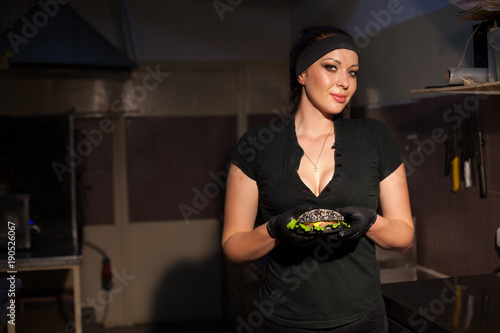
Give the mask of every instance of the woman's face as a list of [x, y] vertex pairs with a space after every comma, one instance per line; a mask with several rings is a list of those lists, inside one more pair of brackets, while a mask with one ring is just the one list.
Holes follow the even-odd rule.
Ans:
[[330, 114], [339, 114], [346, 106], [356, 91], [357, 85], [357, 73], [359, 69], [358, 56], [355, 52], [347, 49], [337, 49], [325, 55], [298, 76], [298, 81], [303, 85], [303, 89], [300, 106], [311, 106], [322, 112]]

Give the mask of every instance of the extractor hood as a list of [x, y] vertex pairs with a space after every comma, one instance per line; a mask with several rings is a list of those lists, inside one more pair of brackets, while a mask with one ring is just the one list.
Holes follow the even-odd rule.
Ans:
[[137, 67], [135, 62], [111, 43], [84, 19], [68, 4], [59, 4], [64, 1], [50, 1], [39, 0], [37, 5], [27, 12], [6, 31], [0, 34], [0, 65], [3, 59], [3, 67], [39, 67], [62, 68], [89, 68], [130, 70]]

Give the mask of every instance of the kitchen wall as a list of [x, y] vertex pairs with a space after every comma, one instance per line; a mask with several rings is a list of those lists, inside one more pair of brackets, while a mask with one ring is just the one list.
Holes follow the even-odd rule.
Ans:
[[[396, 134], [406, 159], [413, 214], [417, 217], [417, 264], [448, 275], [464, 275], [488, 273], [500, 267], [500, 260], [494, 251], [493, 240], [495, 230], [500, 227], [496, 215], [498, 184], [492, 171], [499, 165], [495, 155], [496, 138], [498, 130], [495, 109], [498, 98], [493, 95], [439, 95], [410, 93], [411, 89], [445, 85], [444, 73], [447, 67], [455, 67], [459, 62], [476, 22], [456, 22], [455, 17], [456, 7], [450, 6], [385, 29], [362, 51], [369, 74], [359, 80], [363, 90], [358, 102], [364, 105], [362, 115], [379, 118], [390, 126]], [[472, 189], [453, 194], [450, 189], [450, 178], [444, 176], [444, 142], [437, 142], [433, 136], [433, 131], [442, 129], [447, 137], [449, 126], [460, 127], [462, 119], [450, 118], [450, 110], [460, 107], [469, 111], [461, 118], [468, 118], [472, 111], [478, 110], [480, 124], [483, 128], [485, 141], [485, 158], [489, 172], [487, 176], [488, 198], [479, 199], [477, 183]], [[472, 66], [473, 47], [471, 43], [464, 58], [463, 66]], [[422, 160], [410, 160], [418, 155]]]
[[[125, 121], [115, 120], [116, 128], [111, 137], [112, 144], [108, 156], [112, 157], [112, 187], [95, 192], [107, 184], [101, 178], [106, 173], [97, 166], [92, 169], [93, 159], [97, 154], [88, 157], [86, 184], [93, 189], [88, 192], [89, 212], [84, 232], [86, 239], [110, 251], [116, 270], [122, 269], [134, 278], [111, 305], [107, 325], [139, 324], [160, 321], [207, 320], [218, 321], [223, 315], [220, 238], [224, 185], [227, 157], [238, 136], [238, 122], [247, 107], [271, 112], [273, 108], [281, 108], [282, 101], [279, 94], [287, 68], [282, 62], [243, 62], [237, 65], [193, 64], [187, 67], [163, 63], [160, 67], [169, 73], [164, 85], [136, 106], [144, 111], [135, 117], [132, 113]], [[99, 275], [95, 275], [95, 268], [99, 266], [99, 256], [84, 247], [84, 280], [87, 295], [99, 294], [100, 284]], [[147, 70], [139, 70], [131, 87], [140, 85]], [[114, 206], [102, 205], [102, 199], [112, 197]], [[86, 129], [97, 128], [97, 120], [93, 120]], [[104, 221], [101, 217], [114, 214], [113, 220]]]
[[[76, 169], [82, 179], [79, 189], [85, 199], [83, 235], [85, 241], [101, 248], [110, 258], [115, 278], [111, 298], [106, 300], [101, 289], [100, 273], [102, 256], [91, 247], [83, 245], [82, 306], [95, 308], [97, 322], [102, 322], [108, 305], [105, 326], [110, 327], [165, 321], [220, 321], [223, 315], [220, 238], [224, 186], [223, 182], [228, 153], [246, 127], [246, 113], [270, 113], [283, 107], [282, 95], [287, 73], [286, 56], [289, 40], [289, 6], [236, 2], [226, 11], [217, 10], [211, 1], [129, 1], [139, 58], [139, 68], [131, 72], [102, 70], [15, 68], [0, 73], [0, 97], [4, 102], [1, 114], [31, 115], [71, 114], [80, 139], [77, 143], [83, 159]], [[126, 49], [112, 3], [73, 0], [71, 6], [119, 49]], [[7, 27], [34, 2], [2, 4], [2, 14], [8, 17]]]
[[[497, 217], [499, 212], [499, 193], [500, 183], [495, 171], [498, 167], [497, 147], [499, 143], [498, 113], [495, 111], [500, 100], [499, 96], [481, 95], [453, 95], [417, 99], [411, 103], [386, 106], [370, 106], [358, 107], [353, 110], [353, 117], [373, 117], [381, 119], [392, 129], [399, 144], [405, 160], [412, 212], [416, 216], [417, 248], [417, 261], [419, 265], [450, 276], [470, 275], [491, 273], [500, 267], [500, 259], [494, 249], [494, 235], [500, 224]], [[475, 184], [466, 190], [462, 179], [458, 193], [451, 192], [451, 175], [445, 175], [445, 150], [447, 139], [451, 139], [450, 129], [457, 129], [460, 154], [462, 142], [468, 139], [462, 137], [462, 124], [477, 116], [484, 136], [484, 160], [486, 172], [487, 198], [480, 198], [478, 172], [475, 168]]]

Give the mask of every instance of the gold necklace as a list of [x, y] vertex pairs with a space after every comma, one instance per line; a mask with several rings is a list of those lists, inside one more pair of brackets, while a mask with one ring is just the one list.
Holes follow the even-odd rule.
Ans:
[[334, 124], [332, 124], [332, 127], [327, 135], [325, 139], [319, 155], [317, 160], [315, 164], [307, 155], [304, 149], [304, 155], [314, 166], [313, 172], [318, 172], [318, 170], [317, 165], [319, 161], [325, 145], [327, 140], [329, 136], [332, 132], [334, 127]]

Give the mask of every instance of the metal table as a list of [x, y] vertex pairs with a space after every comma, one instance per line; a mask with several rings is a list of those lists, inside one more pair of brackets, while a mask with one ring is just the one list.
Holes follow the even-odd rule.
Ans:
[[[81, 300], [80, 268], [82, 260], [81, 251], [77, 245], [71, 240], [57, 240], [41, 240], [29, 250], [16, 250], [14, 266], [9, 267], [9, 262], [7, 257], [8, 253], [5, 251], [0, 251], [0, 269], [3, 277], [15, 276], [17, 272], [24, 271], [66, 270], [70, 270], [72, 274], [73, 282], [74, 318], [74, 333], [82, 333]], [[8, 332], [15, 332], [15, 326], [8, 324]]]
[[475, 333], [488, 332], [500, 332], [500, 274], [493, 273], [482, 275], [466, 276], [386, 284], [382, 285], [382, 289], [391, 328], [390, 332], [430, 332], [434, 333], [445, 332], [471, 332]]

